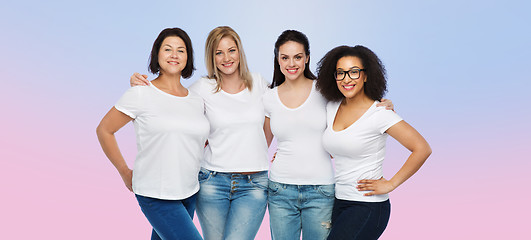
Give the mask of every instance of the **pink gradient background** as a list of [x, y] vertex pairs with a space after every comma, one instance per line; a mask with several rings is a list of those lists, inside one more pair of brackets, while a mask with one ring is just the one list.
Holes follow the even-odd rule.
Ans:
[[[103, 154], [96, 138], [95, 129], [101, 118], [128, 87], [129, 76], [135, 71], [146, 73], [147, 58], [153, 41], [162, 28], [178, 26], [186, 30], [194, 41], [197, 70], [187, 84], [204, 75], [203, 48], [208, 31], [219, 25], [231, 25], [242, 37], [251, 70], [270, 79], [272, 75], [272, 53], [274, 40], [284, 29], [297, 29], [307, 34], [311, 43], [313, 71], [317, 62], [330, 48], [343, 44], [364, 44], [381, 56], [389, 74], [389, 94], [399, 114], [421, 132], [431, 144], [434, 153], [420, 171], [391, 195], [392, 211], [390, 223], [381, 239], [524, 239], [530, 236], [529, 220], [531, 195], [527, 173], [531, 170], [529, 153], [531, 112], [529, 106], [531, 38], [528, 25], [530, 4], [524, 1], [507, 1], [502, 4], [491, 1], [445, 1], [440, 3], [419, 1], [367, 3], [363, 1], [314, 2], [299, 1], [260, 3], [235, 2], [181, 3], [174, 1], [161, 1], [154, 3], [128, 1], [54, 2], [24, 1], [3, 3], [1, 21], [0, 55], [1, 75], [0, 103], [2, 108], [0, 148], [0, 186], [3, 193], [0, 207], [2, 224], [1, 239], [149, 239], [150, 227], [131, 193], [126, 190], [117, 172]], [[406, 159], [408, 151], [390, 138], [385, 170], [386, 176], [391, 177]], [[117, 135], [122, 152], [132, 166], [136, 151], [133, 127], [128, 124]], [[256, 239], [270, 239], [267, 214]]]

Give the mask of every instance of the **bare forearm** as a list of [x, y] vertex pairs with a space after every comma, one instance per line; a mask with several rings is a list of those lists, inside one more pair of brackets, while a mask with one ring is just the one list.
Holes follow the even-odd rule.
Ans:
[[270, 146], [274, 136], [271, 130], [270, 125], [270, 118], [266, 117], [264, 122], [264, 126], [263, 126], [266, 139], [268, 148]]
[[121, 175], [128, 171], [129, 169], [120, 151], [114, 134], [106, 132], [100, 129], [97, 130], [98, 139], [103, 150], [105, 154]]
[[431, 149], [427, 146], [417, 151], [413, 151], [407, 160], [398, 172], [389, 180], [395, 189], [407, 180], [418, 171], [425, 162], [431, 153]]

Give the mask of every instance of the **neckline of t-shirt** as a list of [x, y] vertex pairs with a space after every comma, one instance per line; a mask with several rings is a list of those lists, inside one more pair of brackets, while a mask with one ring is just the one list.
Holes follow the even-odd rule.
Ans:
[[247, 90], [249, 89], [246, 86], [244, 89], [236, 93], [229, 93], [225, 91], [222, 89], [220, 89], [220, 93], [221, 92], [224, 94], [231, 96], [237, 96], [242, 94]]
[[364, 119], [371, 110], [375, 108], [378, 101], [375, 100], [371, 106], [364, 112], [360, 118], [355, 121], [346, 128], [342, 130], [337, 131], [333, 129], [333, 127], [337, 114], [339, 107], [341, 104], [341, 102], [336, 106], [332, 120], [330, 128], [332, 132], [337, 133], [339, 133], [344, 132], [348, 130], [359, 122]]
[[187, 95], [182, 97], [173, 95], [163, 91], [164, 90], [162, 90], [158, 88], [152, 83], [150, 83], [149, 86], [150, 86], [160, 93], [167, 96], [172, 97], [179, 99], [184, 99], [189, 97], [190, 95], [190, 91], [191, 90], [187, 89], [188, 93]]
[[297, 110], [303, 107], [309, 101], [315, 90], [316, 84], [315, 80], [313, 80], [311, 89], [309, 94], [305, 100], [302, 104], [294, 108], [290, 108], [283, 104], [283, 103], [280, 98], [278, 91], [278, 87], [275, 88], [275, 94], [277, 99], [282, 107], [288, 110], [293, 111]]

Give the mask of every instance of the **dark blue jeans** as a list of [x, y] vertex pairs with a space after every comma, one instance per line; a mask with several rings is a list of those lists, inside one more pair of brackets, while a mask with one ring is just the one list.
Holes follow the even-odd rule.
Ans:
[[202, 239], [192, 220], [195, 208], [196, 193], [190, 197], [182, 200], [166, 200], [135, 195], [137, 199], [142, 211], [152, 226], [153, 228], [151, 239], [156, 240], [162, 239], [166, 240], [183, 239]]
[[390, 215], [390, 204], [389, 200], [382, 202], [368, 202], [350, 201], [335, 199], [332, 214], [332, 228], [327, 240], [347, 239], [354, 240], [367, 240], [378, 239], [386, 228]]

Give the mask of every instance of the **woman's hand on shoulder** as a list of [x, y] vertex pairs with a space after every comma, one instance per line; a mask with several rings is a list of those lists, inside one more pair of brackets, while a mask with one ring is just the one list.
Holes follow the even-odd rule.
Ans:
[[381, 102], [376, 105], [377, 106], [379, 107], [382, 106], [386, 107], [387, 110], [393, 110], [394, 112], [394, 106], [391, 100], [389, 99], [382, 99], [379, 101]]
[[147, 80], [148, 75], [142, 75], [138, 73], [135, 72], [131, 77], [130, 79], [130, 83], [131, 87], [138, 86], [147, 86], [150, 84], [149, 80]]
[[362, 191], [371, 191], [369, 192], [364, 194], [364, 196], [368, 196], [386, 194], [392, 191], [396, 188], [390, 181], [382, 177], [383, 178], [381, 178], [377, 180], [369, 180], [367, 179], [358, 181], [358, 183], [357, 190]]

